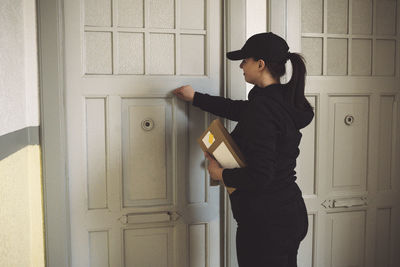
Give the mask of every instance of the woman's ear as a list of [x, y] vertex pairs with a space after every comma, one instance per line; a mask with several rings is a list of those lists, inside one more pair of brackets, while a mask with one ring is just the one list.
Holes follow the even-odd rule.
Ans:
[[261, 70], [265, 68], [265, 64], [264, 60], [260, 59], [259, 61], [258, 59], [258, 68], [261, 69]]

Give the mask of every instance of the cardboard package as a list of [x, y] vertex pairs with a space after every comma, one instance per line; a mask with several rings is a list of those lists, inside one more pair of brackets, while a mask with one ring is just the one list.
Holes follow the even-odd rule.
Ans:
[[[240, 168], [246, 166], [243, 154], [242, 154], [237, 145], [232, 138], [219, 119], [214, 119], [204, 133], [197, 140], [201, 147], [203, 151], [210, 153], [217, 161], [223, 168]], [[230, 187], [226, 187], [229, 194], [233, 193], [237, 189]], [[219, 182], [211, 179], [210, 185], [219, 185]]]

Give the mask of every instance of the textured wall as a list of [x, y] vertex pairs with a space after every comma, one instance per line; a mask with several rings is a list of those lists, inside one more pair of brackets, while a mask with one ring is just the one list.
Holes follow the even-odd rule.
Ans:
[[37, 64], [37, 58], [35, 4], [35, 0], [1, 0], [0, 3], [0, 136], [28, 126], [38, 126], [38, 94], [37, 75], [38, 71]]
[[2, 0], [0, 3], [0, 88], [0, 135], [26, 127], [26, 119], [25, 115], [26, 109], [25, 81], [24, 56], [23, 0]]
[[39, 98], [38, 75], [37, 34], [36, 11], [35, 0], [24, 0], [24, 51], [24, 55], [25, 79], [24, 77], [25, 84], [26, 122], [26, 127], [31, 126], [39, 126]]

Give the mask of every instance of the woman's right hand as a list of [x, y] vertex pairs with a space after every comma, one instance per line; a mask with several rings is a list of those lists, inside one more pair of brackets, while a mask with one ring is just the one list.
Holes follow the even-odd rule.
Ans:
[[193, 100], [195, 91], [194, 90], [190, 85], [186, 85], [175, 89], [174, 91], [173, 89], [173, 94], [174, 94], [179, 97], [178, 98], [188, 102], [192, 102]]

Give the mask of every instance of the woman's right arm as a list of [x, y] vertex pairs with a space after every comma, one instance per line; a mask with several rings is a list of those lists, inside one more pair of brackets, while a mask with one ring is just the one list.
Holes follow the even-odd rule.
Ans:
[[233, 100], [219, 96], [212, 96], [205, 93], [195, 92], [191, 86], [183, 86], [176, 89], [172, 92], [183, 100], [192, 102], [192, 105], [196, 106], [203, 110], [211, 113], [215, 115], [235, 121], [239, 121], [240, 115], [247, 106], [249, 101], [245, 100]]

